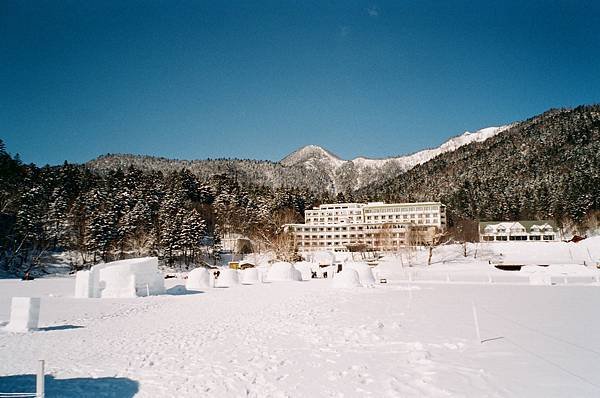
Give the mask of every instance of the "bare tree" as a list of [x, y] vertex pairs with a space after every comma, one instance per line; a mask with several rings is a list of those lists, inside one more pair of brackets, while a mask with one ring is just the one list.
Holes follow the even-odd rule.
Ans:
[[454, 223], [452, 227], [448, 229], [448, 236], [452, 238], [456, 241], [461, 245], [462, 253], [463, 257], [468, 257], [468, 243], [475, 243], [479, 241], [479, 224], [476, 220], [472, 220], [464, 218], [459, 218], [454, 221]]
[[446, 232], [441, 230], [436, 227], [434, 227], [435, 229], [432, 234], [430, 239], [428, 242], [428, 265], [431, 265], [433, 250], [434, 248], [439, 246], [442, 245], [447, 234]]
[[293, 232], [285, 226], [298, 222], [298, 215], [293, 209], [285, 209], [276, 211], [269, 217], [261, 223], [255, 224], [249, 233], [252, 240], [256, 241], [258, 246], [262, 246], [274, 252], [278, 258], [287, 261], [293, 261], [297, 256], [297, 250]]

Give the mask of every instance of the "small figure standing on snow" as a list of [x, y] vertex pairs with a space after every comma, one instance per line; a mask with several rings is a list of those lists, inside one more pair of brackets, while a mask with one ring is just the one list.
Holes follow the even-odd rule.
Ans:
[[31, 276], [29, 271], [28, 271], [23, 275], [22, 280], [27, 281], [35, 279]]

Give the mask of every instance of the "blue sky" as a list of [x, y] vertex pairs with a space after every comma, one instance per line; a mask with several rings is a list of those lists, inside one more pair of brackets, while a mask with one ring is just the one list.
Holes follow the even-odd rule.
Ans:
[[397, 1], [391, 2], [343, 1], [206, 2], [196, 1], [5, 1], [0, 2], [0, 135], [11, 153], [19, 153], [25, 162], [57, 164], [64, 161], [83, 162], [104, 153], [137, 153], [184, 159], [235, 157], [277, 160], [298, 147], [309, 144], [321, 145], [344, 158], [359, 156], [380, 157], [403, 154], [434, 146], [463, 131], [521, 120], [552, 108], [600, 102], [600, 1], [557, 1], [549, 2]]

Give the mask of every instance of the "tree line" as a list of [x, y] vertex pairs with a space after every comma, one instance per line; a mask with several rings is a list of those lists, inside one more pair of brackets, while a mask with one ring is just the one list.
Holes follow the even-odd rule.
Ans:
[[189, 264], [202, 260], [214, 259], [219, 254], [221, 237], [231, 234], [238, 234], [249, 237], [263, 250], [276, 248], [283, 223], [302, 221], [305, 207], [314, 205], [319, 200], [332, 200], [304, 190], [242, 184], [233, 176], [222, 174], [201, 178], [184, 168], [164, 174], [158, 170], [141, 170], [132, 166], [100, 171], [73, 164], [40, 167], [22, 164], [18, 156], [12, 157], [0, 140], [0, 267], [9, 273], [20, 274], [41, 266], [41, 258], [49, 253], [70, 251], [76, 255], [71, 259], [74, 270], [98, 262], [148, 255], [158, 256], [165, 264]]

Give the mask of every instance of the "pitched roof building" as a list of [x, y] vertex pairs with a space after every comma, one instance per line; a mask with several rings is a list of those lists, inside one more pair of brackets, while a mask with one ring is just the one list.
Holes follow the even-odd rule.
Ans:
[[488, 221], [479, 223], [480, 242], [505, 241], [555, 241], [559, 239], [559, 231], [554, 221], [550, 220], [522, 220], [518, 221]]

